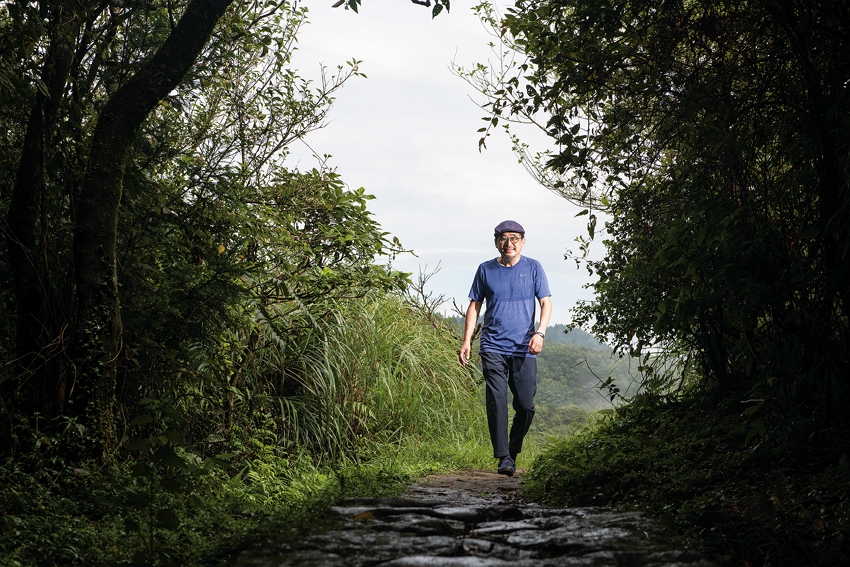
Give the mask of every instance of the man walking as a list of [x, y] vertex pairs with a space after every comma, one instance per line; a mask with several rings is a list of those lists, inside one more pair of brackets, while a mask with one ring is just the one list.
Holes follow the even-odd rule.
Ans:
[[[550, 292], [546, 276], [540, 262], [520, 255], [525, 242], [525, 231], [518, 222], [507, 220], [495, 227], [495, 244], [500, 256], [479, 265], [469, 295], [470, 303], [466, 315], [463, 343], [459, 352], [460, 364], [468, 364], [471, 348], [471, 340], [483, 302], [487, 305], [480, 335], [480, 354], [486, 387], [486, 407], [490, 437], [495, 458], [499, 459], [498, 473], [512, 476], [516, 469], [516, 460], [535, 413], [533, 400], [536, 392], [536, 355], [541, 352], [551, 313]], [[509, 388], [513, 396], [514, 419], [508, 435], [507, 392]], [[540, 303], [540, 321], [538, 329], [534, 329], [536, 302]]]

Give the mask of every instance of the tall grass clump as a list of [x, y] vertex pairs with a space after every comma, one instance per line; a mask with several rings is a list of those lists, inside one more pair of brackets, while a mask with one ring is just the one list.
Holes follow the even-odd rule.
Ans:
[[471, 440], [480, 440], [485, 429], [478, 401], [478, 384], [473, 370], [461, 367], [457, 362], [454, 341], [445, 334], [446, 329], [426, 322], [415, 308], [395, 295], [349, 304], [338, 311], [327, 326], [325, 347], [310, 359], [306, 375], [315, 381], [335, 382], [334, 403], [340, 412], [346, 436], [345, 446], [355, 454], [364, 437], [372, 442], [397, 444], [429, 442], [462, 445]]
[[379, 451], [400, 450], [411, 444], [454, 448], [474, 455], [479, 443], [486, 443], [484, 416], [479, 401], [480, 382], [476, 369], [459, 365], [455, 356], [458, 339], [449, 325], [399, 293], [371, 293], [366, 296], [293, 311], [286, 305], [257, 306], [243, 313], [242, 322], [216, 344], [197, 349], [192, 365], [197, 376], [180, 395], [164, 390], [164, 397], [173, 397], [187, 416], [189, 435], [206, 444], [208, 457], [217, 452], [235, 453], [248, 460], [266, 455], [281, 457], [296, 453], [308, 455], [317, 466], [345, 461], [357, 463]]

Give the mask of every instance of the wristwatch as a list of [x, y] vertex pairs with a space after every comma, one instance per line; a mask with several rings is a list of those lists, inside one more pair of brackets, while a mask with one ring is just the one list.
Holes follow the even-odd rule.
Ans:
[[540, 336], [541, 338], [545, 338], [545, 334], [543, 332], [537, 331], [535, 334]]

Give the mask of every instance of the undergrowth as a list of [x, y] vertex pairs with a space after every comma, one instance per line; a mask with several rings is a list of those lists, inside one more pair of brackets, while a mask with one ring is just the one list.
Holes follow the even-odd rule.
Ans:
[[420, 309], [396, 296], [377, 295], [334, 306], [308, 333], [279, 334], [282, 324], [259, 324], [249, 348], [232, 346], [240, 364], [229, 364], [227, 353], [200, 351], [192, 373], [201, 377], [173, 395], [181, 381], [164, 381], [160, 399], [142, 398], [133, 408], [121, 449], [104, 466], [72, 458], [82, 433], [75, 425], [27, 432], [34, 444], [0, 467], [0, 566], [212, 566], [229, 564], [243, 548], [317, 529], [329, 521], [323, 514], [329, 505], [343, 497], [398, 494], [412, 478], [449, 469], [492, 466], [476, 374], [455, 361], [456, 337], [436, 319], [429, 319]]
[[482, 440], [474, 438], [467, 442], [406, 440], [399, 445], [372, 446], [359, 464], [344, 461], [330, 467], [315, 467], [307, 455], [288, 459], [273, 458], [257, 459], [232, 476], [216, 469], [196, 484], [192, 492], [159, 490], [155, 501], [141, 505], [129, 498], [138, 482], [132, 471], [139, 459], [92, 471], [67, 466], [58, 459], [36, 471], [12, 462], [0, 468], [0, 496], [3, 528], [0, 537], [0, 566], [46, 565], [164, 565], [209, 566], [229, 564], [240, 550], [267, 541], [276, 541], [322, 527], [329, 521], [324, 514], [326, 508], [343, 497], [398, 495], [411, 480], [422, 475], [489, 462]]
[[850, 564], [850, 466], [846, 452], [831, 450], [828, 432], [818, 432], [799, 423], [757, 436], [741, 414], [740, 403], [719, 402], [713, 407], [687, 400], [634, 404], [603, 413], [597, 421], [574, 437], [551, 444], [536, 461], [524, 484], [527, 497], [542, 503], [567, 506], [607, 506], [644, 511], [674, 529], [690, 545], [695, 545], [720, 564], [752, 567], [804, 565], [832, 566]]

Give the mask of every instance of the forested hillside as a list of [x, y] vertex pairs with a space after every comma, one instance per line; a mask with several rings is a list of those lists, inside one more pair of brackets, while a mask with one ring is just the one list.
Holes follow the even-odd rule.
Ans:
[[571, 328], [563, 324], [555, 324], [548, 327], [546, 331], [546, 338], [547, 344], [555, 343], [568, 344], [574, 344], [587, 347], [601, 349], [609, 348], [597, 340], [594, 336], [579, 328]]
[[588, 421], [588, 412], [612, 408], [621, 403], [624, 396], [637, 391], [638, 361], [619, 357], [609, 348], [602, 346], [590, 335], [578, 329], [572, 330], [568, 334], [564, 334], [565, 325], [553, 325], [546, 330], [546, 345], [537, 359], [538, 390], [535, 399], [536, 413], [531, 433], [547, 436], [568, 436]]
[[588, 412], [614, 407], [608, 389], [600, 389], [600, 385], [610, 377], [614, 377], [614, 385], [626, 391], [631, 379], [626, 368], [617, 357], [612, 360], [610, 351], [571, 344], [552, 343], [547, 345], [538, 357], [538, 388], [535, 400], [536, 411], [531, 433], [540, 433], [547, 436], [568, 435], [587, 422]]

